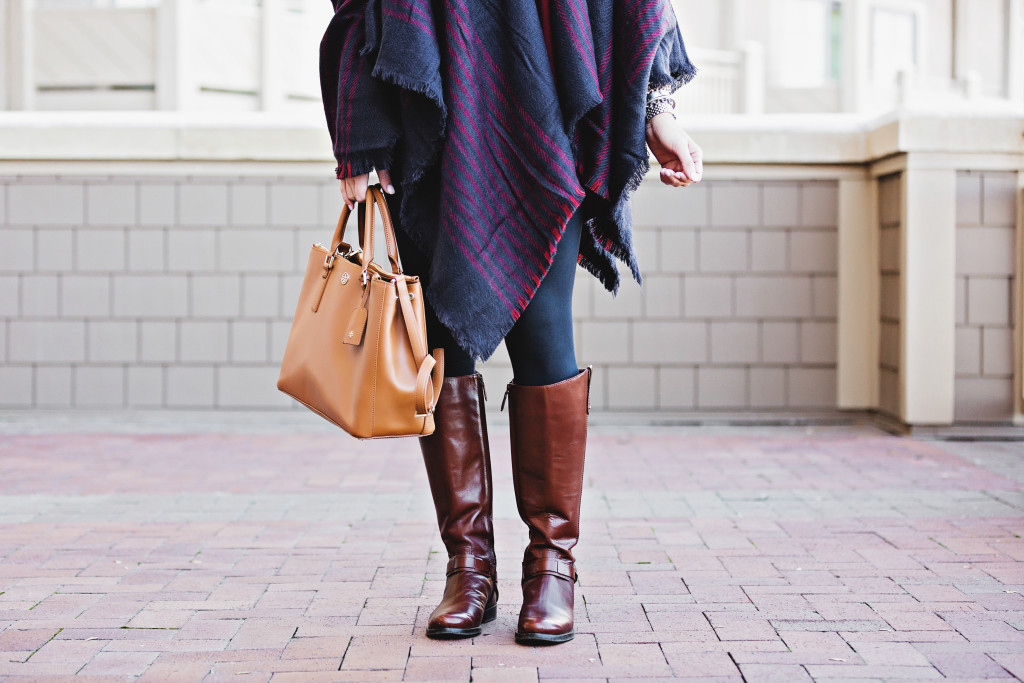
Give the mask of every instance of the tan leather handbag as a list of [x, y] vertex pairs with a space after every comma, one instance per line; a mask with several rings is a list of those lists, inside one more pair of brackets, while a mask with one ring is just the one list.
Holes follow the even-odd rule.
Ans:
[[[359, 204], [358, 248], [343, 242], [349, 207], [342, 209], [329, 250], [318, 243], [313, 244], [276, 387], [359, 439], [427, 435], [434, 431], [433, 410], [443, 384], [443, 349], [427, 352], [423, 297], [419, 277], [403, 275], [393, 227], [380, 184], [368, 187], [365, 204]], [[380, 208], [391, 272], [373, 262], [374, 205]]]

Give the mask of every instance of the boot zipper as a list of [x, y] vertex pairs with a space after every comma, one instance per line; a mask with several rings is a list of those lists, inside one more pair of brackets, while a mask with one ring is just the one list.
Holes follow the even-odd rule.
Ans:
[[485, 383], [482, 374], [477, 373], [477, 375], [484, 401], [488, 400]]
[[503, 412], [506, 404], [506, 401], [508, 397], [510, 389], [510, 384], [506, 389], [503, 398], [500, 409], [501, 412]]

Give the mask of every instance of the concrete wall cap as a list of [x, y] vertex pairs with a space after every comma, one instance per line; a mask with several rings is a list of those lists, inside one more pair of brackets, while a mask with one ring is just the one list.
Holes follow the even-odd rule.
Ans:
[[[7, 112], [0, 112], [0, 161], [72, 161], [95, 160], [120, 161], [204, 161], [331, 162], [331, 146], [326, 126], [320, 117], [293, 114], [218, 112]], [[1024, 156], [1024, 115], [988, 113], [942, 115], [916, 112], [901, 112], [874, 118], [842, 114], [818, 115], [736, 115], [692, 116], [683, 123], [706, 152], [708, 164], [866, 164], [898, 153], [919, 152], [954, 154], [1007, 154]]]

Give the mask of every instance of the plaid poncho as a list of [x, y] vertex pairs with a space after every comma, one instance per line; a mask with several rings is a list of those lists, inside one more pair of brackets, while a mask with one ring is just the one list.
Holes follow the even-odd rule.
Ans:
[[669, 0], [548, 0], [542, 3], [514, 0], [334, 0], [335, 12], [321, 43], [320, 70], [323, 99], [340, 178], [387, 168], [403, 190], [399, 224], [432, 260], [425, 298], [464, 349], [486, 360], [526, 307], [548, 269], [568, 218], [579, 208], [586, 222], [578, 261], [614, 293], [621, 282], [614, 258], [627, 264], [638, 283], [641, 278], [632, 243], [629, 197], [649, 168], [643, 121], [647, 85], [678, 87], [694, 76]]

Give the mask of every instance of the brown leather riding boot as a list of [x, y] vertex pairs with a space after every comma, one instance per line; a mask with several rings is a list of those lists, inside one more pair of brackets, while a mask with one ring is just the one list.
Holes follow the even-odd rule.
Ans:
[[524, 554], [522, 579], [523, 599], [515, 639], [520, 644], [547, 644], [564, 642], [574, 638], [574, 585], [576, 578], [572, 550], [578, 539], [592, 367], [588, 367], [572, 378], [547, 386], [523, 386], [509, 383], [506, 395], [508, 401], [514, 487], [519, 514], [529, 528], [529, 543]]
[[446, 584], [442, 600], [429, 617], [426, 635], [435, 638], [458, 638], [479, 635], [482, 623], [495, 620], [498, 595], [492, 521], [492, 483], [489, 448], [484, 408], [485, 391], [482, 377], [478, 374], [447, 378], [434, 412], [435, 430], [431, 435], [419, 438], [441, 535], [449, 557]]

